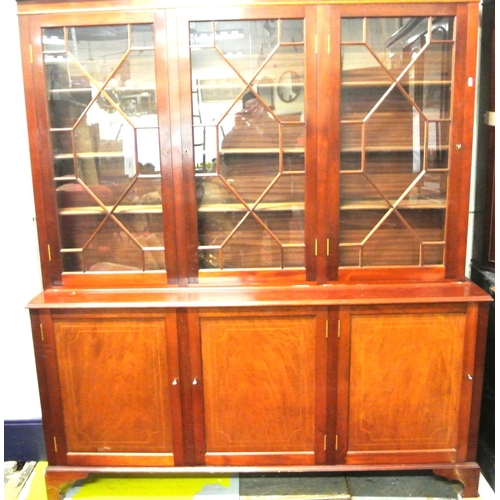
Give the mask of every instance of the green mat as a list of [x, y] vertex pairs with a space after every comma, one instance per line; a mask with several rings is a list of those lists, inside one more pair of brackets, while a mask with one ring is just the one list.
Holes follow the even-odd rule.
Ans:
[[119, 477], [113, 478], [107, 477], [103, 478], [99, 477], [85, 484], [79, 488], [71, 488], [64, 497], [68, 499], [85, 499], [100, 500], [118, 498], [125, 500], [136, 500], [141, 498], [149, 500], [160, 500], [165, 499], [172, 500], [211, 499], [239, 499], [238, 478], [206, 476], [208, 477], [178, 477], [158, 478], [154, 477], [146, 478], [125, 478]]

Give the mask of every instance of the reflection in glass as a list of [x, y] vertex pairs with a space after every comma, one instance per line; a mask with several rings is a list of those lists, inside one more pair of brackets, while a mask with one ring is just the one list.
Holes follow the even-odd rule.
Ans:
[[[192, 22], [190, 28], [193, 104], [193, 132], [198, 220], [200, 267], [224, 269], [247, 268], [284, 268], [304, 266], [304, 157], [305, 135], [304, 110], [304, 35], [303, 20], [291, 19], [267, 19], [269, 20]], [[292, 89], [291, 79], [284, 80], [283, 74], [293, 74], [293, 96], [288, 92], [280, 97], [278, 89], [286, 83], [288, 91]]]
[[342, 26], [341, 172], [340, 265], [355, 267], [398, 265], [419, 266], [444, 265], [444, 233], [447, 193], [451, 103], [451, 87], [454, 46], [454, 18], [416, 18], [363, 18], [343, 19]]
[[153, 29], [152, 24], [48, 28], [43, 30], [43, 43], [55, 183], [59, 213], [63, 270], [72, 272], [137, 270], [141, 271], [165, 269], [160, 181], [159, 141], [154, 62]]

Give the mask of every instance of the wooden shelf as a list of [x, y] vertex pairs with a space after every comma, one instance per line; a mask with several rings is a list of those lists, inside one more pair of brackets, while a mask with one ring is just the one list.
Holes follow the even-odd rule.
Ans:
[[97, 215], [110, 213], [117, 214], [162, 214], [162, 209], [161, 205], [125, 205], [116, 207], [112, 212], [112, 206], [106, 206], [106, 211], [100, 206], [85, 207], [63, 208], [58, 211], [59, 215], [68, 216], [83, 215]]
[[[388, 145], [386, 146], [373, 146], [375, 147], [365, 146], [364, 148], [358, 147], [344, 147], [341, 149], [341, 153], [360, 153], [364, 150], [365, 152], [374, 153], [397, 153], [406, 152], [411, 153], [415, 151], [414, 147], [408, 146]], [[450, 146], [441, 146], [439, 147], [433, 147], [431, 151], [448, 151]], [[424, 151], [424, 147], [420, 147], [420, 151]]]
[[91, 92], [94, 90], [103, 90], [108, 91], [112, 90], [119, 93], [126, 95], [133, 94], [139, 94], [145, 92], [155, 92], [157, 88], [153, 85], [149, 86], [133, 87], [120, 87], [112, 89], [101, 89], [89, 87], [67, 88], [50, 89], [49, 92], [53, 94], [83, 93], [87, 92]]
[[[394, 208], [407, 210], [418, 209], [418, 210], [425, 209], [446, 209], [446, 200], [442, 199], [438, 200], [424, 199], [419, 199], [415, 200], [403, 200]], [[351, 202], [347, 202], [341, 203], [340, 209], [343, 211], [350, 210], [388, 210], [392, 208], [392, 205], [389, 205], [383, 201], [377, 201], [373, 200], [363, 201], [358, 200]]]
[[72, 153], [66, 153], [58, 154], [54, 155], [54, 159], [62, 160], [67, 159], [72, 159], [76, 156], [77, 158], [83, 159], [106, 158], [124, 158], [126, 155], [122, 152], [113, 152], [84, 152], [76, 153], [76, 155]]
[[298, 146], [296, 147], [285, 147], [281, 148], [277, 147], [269, 148], [241, 148], [221, 149], [220, 151], [221, 155], [230, 154], [279, 154], [280, 152], [287, 153], [305, 153], [305, 146]]
[[[342, 87], [351, 88], [360, 88], [383, 87], [389, 87], [395, 82], [391, 81], [374, 81], [345, 81], [341, 83]], [[399, 82], [401, 86], [405, 87], [409, 85], [427, 86], [452, 85], [451, 80], [415, 80], [417, 81], [405, 82]]]
[[[253, 204], [249, 203], [250, 208], [257, 212], [262, 211], [281, 211], [279, 212], [297, 210], [304, 211], [304, 203], [290, 202], [273, 203], [271, 202], [261, 202], [256, 206], [252, 206]], [[198, 212], [206, 213], [229, 212], [246, 212], [249, 210], [240, 203], [218, 204], [213, 204], [211, 203], [206, 205], [202, 205], [198, 208]]]

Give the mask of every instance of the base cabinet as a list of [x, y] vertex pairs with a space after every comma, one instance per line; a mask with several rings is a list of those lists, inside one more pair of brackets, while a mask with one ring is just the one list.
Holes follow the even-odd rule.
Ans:
[[423, 468], [465, 483], [464, 496], [475, 496], [479, 467], [474, 463], [482, 369], [488, 303], [483, 298], [423, 303], [410, 300], [396, 305], [375, 300], [371, 303], [325, 295], [316, 305], [267, 305], [256, 299], [255, 304], [207, 307], [203, 298], [189, 307], [169, 303], [100, 308], [93, 303], [73, 308], [34, 304], [31, 308], [49, 461], [48, 484], [54, 493], [69, 476], [74, 479], [92, 472], [108, 473], [206, 471], [328, 471]]

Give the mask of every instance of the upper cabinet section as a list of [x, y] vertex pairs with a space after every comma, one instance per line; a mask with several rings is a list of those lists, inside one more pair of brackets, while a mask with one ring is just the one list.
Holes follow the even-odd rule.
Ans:
[[26, 93], [44, 286], [112, 287], [260, 283], [325, 283], [339, 281], [464, 279], [475, 80], [477, 4], [461, 2], [407, 3], [257, 3], [251, 6], [200, 7], [145, 5], [138, 8], [131, 2], [114, 2], [108, 12], [106, 2], [40, 3], [19, 3]]

